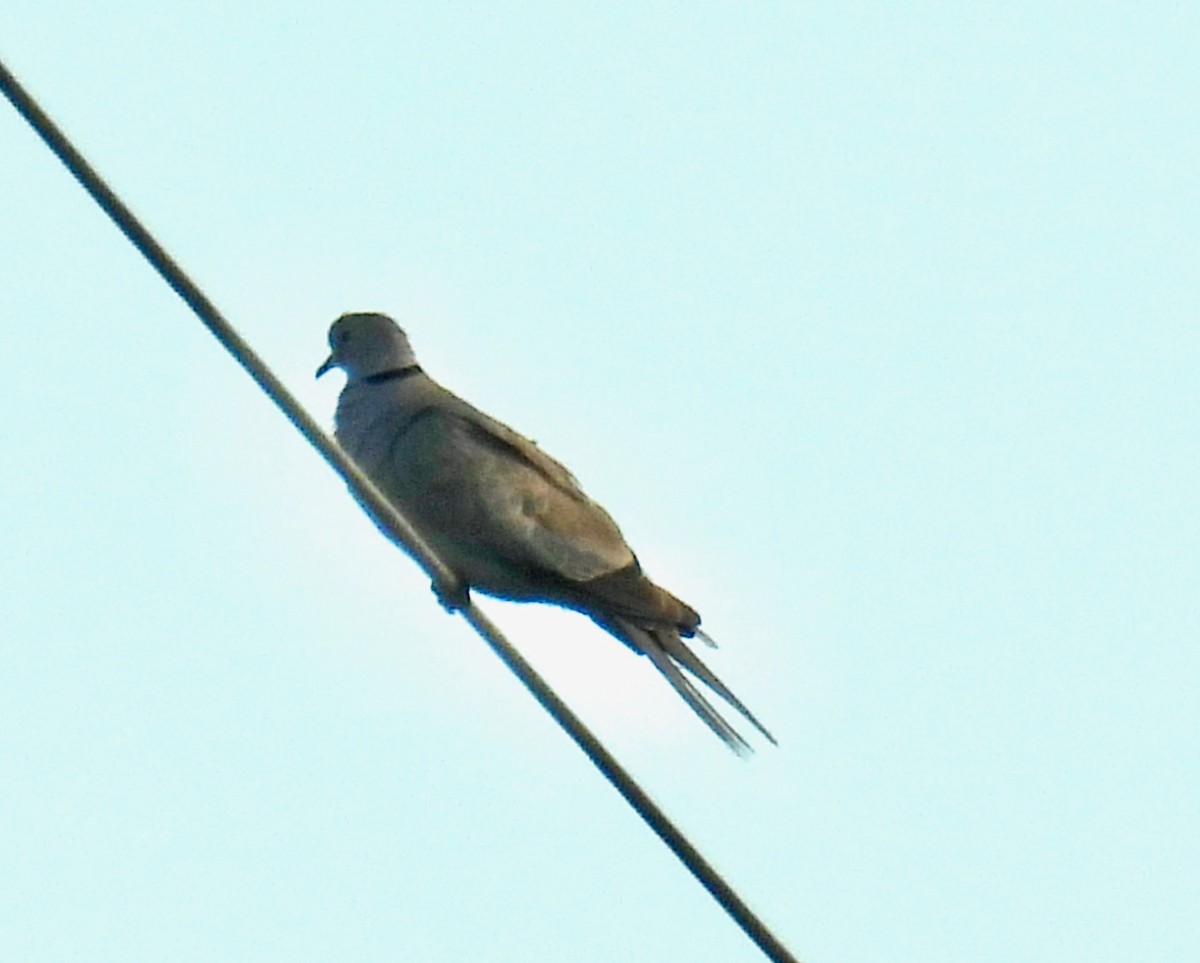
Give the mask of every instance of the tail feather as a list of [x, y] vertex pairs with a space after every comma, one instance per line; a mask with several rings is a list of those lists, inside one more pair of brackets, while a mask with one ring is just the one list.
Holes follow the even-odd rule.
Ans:
[[778, 744], [771, 734], [704, 663], [692, 652], [675, 631], [643, 628], [617, 616], [609, 628], [616, 628], [625, 641], [648, 656], [656, 667], [695, 713], [737, 754], [744, 756], [752, 752], [750, 745], [721, 715], [678, 666], [682, 665], [694, 677], [705, 684], [746, 718], [773, 744]]
[[740, 756], [748, 756], [754, 751], [741, 735], [729, 724], [655, 641], [649, 638], [643, 650], [666, 679], [691, 708], [730, 749]]
[[754, 726], [772, 745], [778, 745], [777, 740], [755, 716], [686, 644], [677, 634], [664, 632], [661, 635], [664, 648], [669, 656], [715, 692]]

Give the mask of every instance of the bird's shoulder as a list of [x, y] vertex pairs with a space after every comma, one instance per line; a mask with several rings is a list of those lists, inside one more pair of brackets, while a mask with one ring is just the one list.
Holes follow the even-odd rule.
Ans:
[[401, 434], [411, 432], [421, 435], [426, 445], [439, 443], [456, 447], [473, 446], [514, 462], [534, 471], [563, 493], [576, 500], [586, 500], [577, 480], [563, 464], [548, 454], [535, 442], [446, 389], [431, 379], [425, 378], [421, 382], [411, 385], [406, 397], [396, 406], [398, 430]]

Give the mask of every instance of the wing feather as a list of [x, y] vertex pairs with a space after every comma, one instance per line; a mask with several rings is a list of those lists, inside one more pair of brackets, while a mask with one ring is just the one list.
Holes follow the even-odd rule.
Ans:
[[385, 481], [387, 491], [415, 516], [419, 529], [430, 532], [433, 541], [457, 558], [506, 565], [511, 571], [543, 569], [571, 582], [583, 582], [612, 573], [630, 564], [634, 558], [611, 517], [582, 493], [564, 468], [532, 446], [513, 443], [514, 431], [500, 436], [488, 426], [440, 408], [427, 409], [411, 419], [394, 443]]

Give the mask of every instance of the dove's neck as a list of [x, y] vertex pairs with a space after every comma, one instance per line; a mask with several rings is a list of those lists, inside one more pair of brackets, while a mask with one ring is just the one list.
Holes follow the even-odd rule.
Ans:
[[416, 362], [406, 365], [392, 368], [363, 377], [357, 380], [370, 384], [377, 384], [399, 380], [422, 373], [422, 368]]

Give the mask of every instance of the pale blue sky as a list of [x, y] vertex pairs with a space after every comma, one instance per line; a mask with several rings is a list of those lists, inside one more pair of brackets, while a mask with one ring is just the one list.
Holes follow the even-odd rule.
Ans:
[[[0, 54], [318, 418], [328, 423], [340, 383], [312, 380], [330, 320], [345, 309], [385, 309], [404, 323], [426, 368], [566, 461], [619, 520], [650, 573], [700, 609], [721, 646], [713, 665], [781, 738], [745, 764], [726, 752], [644, 663], [575, 614], [491, 603], [488, 610], [807, 963], [1194, 960], [1200, 952], [1200, 619], [1197, 431], [1200, 15], [1185, 4], [344, 4], [51, 3], [8, 0], [0, 12]], [[0, 413], [0, 945], [10, 960], [229, 961], [754, 961], [760, 956], [463, 624], [441, 613], [416, 567], [374, 532], [342, 487], [4, 104], [0, 112], [0, 295], [6, 335]]]

